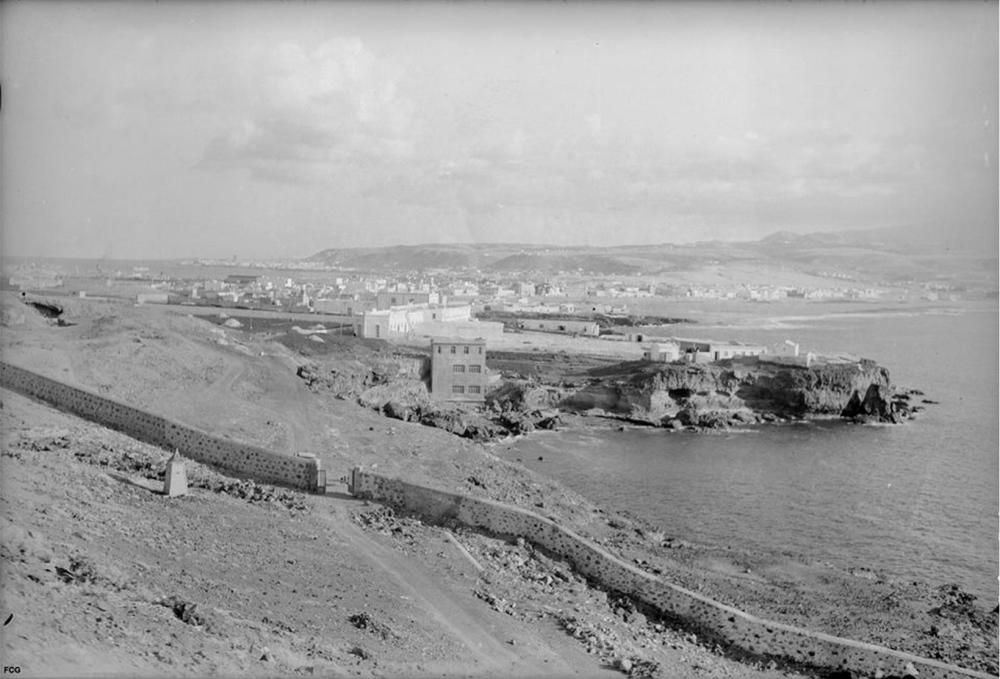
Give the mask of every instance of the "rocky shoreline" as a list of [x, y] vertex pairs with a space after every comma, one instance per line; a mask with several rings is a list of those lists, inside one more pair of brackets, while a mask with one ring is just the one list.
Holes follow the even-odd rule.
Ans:
[[340, 398], [351, 398], [391, 418], [440, 428], [466, 438], [484, 441], [558, 428], [566, 414], [613, 419], [632, 424], [664, 428], [669, 431], [708, 432], [804, 420], [817, 417], [838, 417], [854, 423], [901, 423], [918, 415], [931, 400], [914, 403], [922, 391], [901, 389], [892, 384], [888, 370], [869, 360], [824, 364], [810, 367], [781, 365], [752, 358], [721, 361], [710, 364], [655, 363], [635, 361], [591, 367], [582, 374], [548, 375], [546, 380], [509, 374], [487, 396], [483, 406], [443, 403], [432, 399], [420, 370], [414, 370], [412, 356], [400, 359], [382, 358], [367, 365], [334, 366], [311, 363], [300, 367], [297, 374], [314, 390], [330, 391]]

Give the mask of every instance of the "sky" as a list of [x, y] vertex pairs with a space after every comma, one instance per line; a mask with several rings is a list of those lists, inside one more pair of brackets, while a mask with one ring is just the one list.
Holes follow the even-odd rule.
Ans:
[[452, 242], [512, 242], [594, 246], [759, 238], [778, 230], [806, 232], [885, 227], [942, 231], [995, 246], [997, 227], [998, 2], [634, 2], [157, 2], [54, 2], [5, 0], [0, 6], [0, 212], [4, 256], [298, 258], [328, 248]]

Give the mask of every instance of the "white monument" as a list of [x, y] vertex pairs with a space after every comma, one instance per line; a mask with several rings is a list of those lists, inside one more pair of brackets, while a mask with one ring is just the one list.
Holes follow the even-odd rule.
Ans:
[[168, 461], [166, 467], [164, 486], [164, 494], [170, 497], [174, 497], [186, 495], [187, 491], [187, 481], [186, 472], [183, 461], [179, 456], [179, 452], [177, 450]]

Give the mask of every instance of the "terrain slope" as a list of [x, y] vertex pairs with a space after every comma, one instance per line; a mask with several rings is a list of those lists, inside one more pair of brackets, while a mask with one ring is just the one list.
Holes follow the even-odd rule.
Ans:
[[555, 519], [642, 567], [753, 614], [996, 672], [996, 620], [957, 589], [888, 581], [873, 566], [847, 574], [793, 555], [763, 555], [676, 539], [661, 529], [595, 505], [549, 480], [492, 456], [487, 448], [441, 430], [389, 419], [352, 401], [310, 391], [295, 371], [304, 359], [285, 346], [191, 317], [128, 305], [67, 299], [63, 326], [54, 325], [10, 297], [3, 308], [2, 359], [212, 432], [291, 454], [308, 450], [321, 458], [331, 484], [326, 495], [309, 495], [225, 477], [189, 461], [192, 489], [187, 497], [168, 499], [159, 494], [167, 453], [2, 390], [3, 614], [14, 616], [2, 632], [3, 663], [20, 665], [24, 676], [253, 674], [263, 676], [319, 673], [335, 676], [602, 676], [624, 671], [635, 676], [793, 676], [803, 671], [759, 658], [733, 659], [697, 633], [645, 615], [625, 600], [594, 588], [561, 563], [536, 552], [527, 544], [430, 526], [346, 496], [335, 480], [357, 464], [421, 484], [525, 506]]

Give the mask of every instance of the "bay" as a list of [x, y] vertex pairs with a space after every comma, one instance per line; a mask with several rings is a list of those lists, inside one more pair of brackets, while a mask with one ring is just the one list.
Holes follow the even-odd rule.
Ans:
[[659, 333], [771, 343], [793, 338], [806, 350], [861, 355], [889, 368], [895, 384], [922, 389], [931, 403], [918, 419], [899, 426], [858, 426], [831, 420], [754, 428], [749, 431], [723, 434], [670, 433], [659, 429], [622, 430], [602, 424], [587, 429], [532, 435], [496, 452], [557, 479], [594, 500], [657, 523], [669, 534], [690, 540], [815, 559], [843, 568], [874, 567], [893, 577], [941, 584], [954, 582], [989, 603], [997, 601], [998, 541], [998, 317], [995, 303], [911, 311], [899, 310], [749, 318], [652, 330]]

